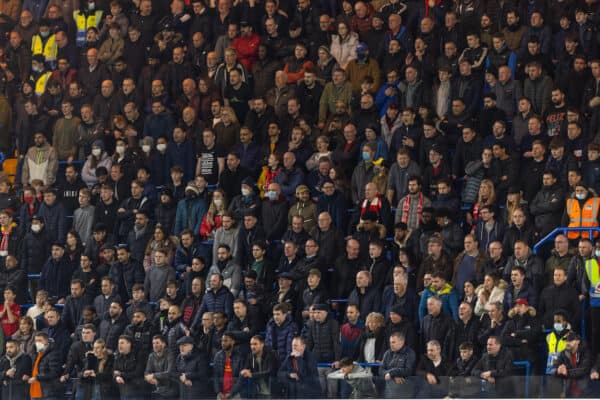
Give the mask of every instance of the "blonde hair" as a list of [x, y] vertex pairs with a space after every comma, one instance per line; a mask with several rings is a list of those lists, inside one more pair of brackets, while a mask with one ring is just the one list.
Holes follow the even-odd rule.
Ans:
[[[485, 179], [481, 181], [480, 186], [478, 193], [478, 197], [477, 202], [478, 203], [480, 208], [484, 205], [489, 205], [494, 204], [496, 199], [495, 189], [494, 185], [492, 181], [488, 179]], [[481, 187], [483, 186], [487, 186], [489, 190], [489, 195], [486, 203], [485, 204], [483, 203], [483, 199], [481, 193]]]
[[372, 312], [367, 315], [365, 322], [367, 324], [371, 321], [378, 324], [382, 328], [385, 324], [385, 320], [384, 316], [380, 313], [374, 312]]

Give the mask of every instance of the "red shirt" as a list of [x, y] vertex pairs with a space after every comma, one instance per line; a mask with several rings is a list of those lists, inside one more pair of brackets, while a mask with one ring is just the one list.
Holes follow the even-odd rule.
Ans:
[[[2, 328], [4, 332], [5, 336], [10, 336], [15, 333], [18, 329], [20, 318], [20, 306], [14, 303], [10, 306], [15, 319], [13, 323], [8, 322], [8, 314], [4, 313], [2, 320]], [[5, 305], [3, 303], [0, 307], [0, 312], [4, 310]]]

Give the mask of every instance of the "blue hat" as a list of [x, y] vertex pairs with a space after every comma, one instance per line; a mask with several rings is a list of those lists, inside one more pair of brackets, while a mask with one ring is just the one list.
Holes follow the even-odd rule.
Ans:
[[357, 52], [362, 53], [369, 51], [369, 49], [366, 43], [362, 42], [360, 42], [357, 47]]

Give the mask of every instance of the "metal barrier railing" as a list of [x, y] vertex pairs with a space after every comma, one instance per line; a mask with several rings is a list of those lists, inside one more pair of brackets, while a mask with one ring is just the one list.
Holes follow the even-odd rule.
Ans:
[[533, 251], [536, 255], [541, 246], [542, 246], [553, 239], [553, 238], [559, 234], [567, 235], [568, 232], [583, 232], [588, 233], [590, 238], [594, 236], [593, 233], [600, 233], [600, 227], [557, 227], [540, 240], [533, 246]]

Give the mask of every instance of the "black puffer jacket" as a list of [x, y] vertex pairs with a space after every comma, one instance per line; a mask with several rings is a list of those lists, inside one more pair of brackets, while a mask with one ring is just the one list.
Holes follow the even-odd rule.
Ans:
[[58, 378], [62, 375], [62, 359], [63, 357], [59, 349], [54, 346], [54, 342], [51, 341], [39, 362], [38, 369], [37, 379], [40, 383], [43, 397], [55, 397], [59, 398], [63, 397], [65, 388]]
[[27, 232], [23, 239], [20, 253], [21, 267], [29, 274], [37, 274], [41, 273], [42, 268], [50, 253], [52, 241], [45, 228], [38, 233], [35, 233], [31, 231]]

